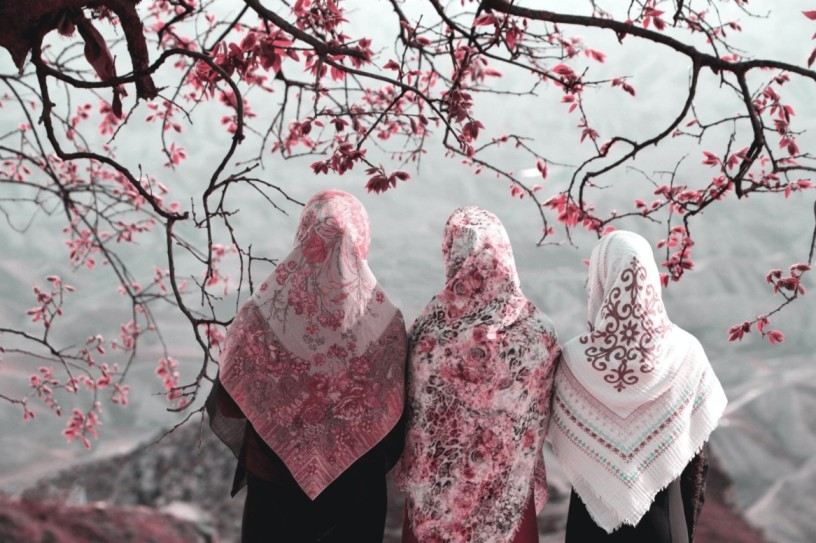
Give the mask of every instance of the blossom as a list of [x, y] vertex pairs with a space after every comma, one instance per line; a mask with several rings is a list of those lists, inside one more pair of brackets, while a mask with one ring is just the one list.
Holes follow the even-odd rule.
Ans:
[[621, 331], [621, 339], [628, 345], [632, 343], [637, 341], [637, 336], [640, 334], [637, 330], [637, 325], [634, 321], [630, 321], [622, 326]]

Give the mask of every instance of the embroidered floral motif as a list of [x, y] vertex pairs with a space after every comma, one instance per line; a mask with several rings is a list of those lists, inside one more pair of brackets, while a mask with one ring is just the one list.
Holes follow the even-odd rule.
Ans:
[[[340, 363], [330, 371], [316, 373], [309, 362], [291, 353], [284, 357], [278, 355], [286, 351], [261, 313], [251, 302], [240, 310], [228, 334], [224, 355], [226, 362], [221, 376], [222, 382], [252, 423], [254, 428], [284, 461], [294, 477], [308, 495], [315, 496], [347, 467], [384, 437], [394, 425], [402, 410], [404, 365], [406, 346], [404, 324], [400, 315], [396, 315], [380, 339], [355, 358], [357, 369], [365, 368], [365, 372], [355, 372]], [[251, 374], [252, 380], [240, 379]], [[298, 371], [302, 366], [308, 371]]]
[[408, 493], [407, 510], [413, 531], [420, 541], [500, 543], [512, 539], [527, 500], [533, 491], [538, 511], [546, 501], [546, 478], [541, 451], [550, 410], [550, 390], [558, 347], [554, 330], [548, 319], [525, 298], [519, 287], [512, 251], [505, 230], [495, 216], [474, 206], [455, 211], [447, 223], [443, 245], [447, 282], [444, 289], [431, 301], [412, 327], [409, 362], [410, 367], [407, 393], [408, 425], [405, 452], [395, 471], [397, 483]]
[[340, 474], [378, 442], [395, 426], [404, 409], [404, 372], [407, 342], [403, 317], [378, 286], [366, 262], [369, 240], [369, 223], [362, 205], [350, 195], [339, 191], [325, 191], [312, 198], [303, 210], [294, 248], [248, 302], [242, 306], [227, 333], [220, 374], [221, 383], [262, 438], [284, 462], [305, 493], [313, 499]]
[[661, 346], [658, 340], [664, 337], [672, 325], [666, 317], [662, 302], [654, 286], [647, 283], [647, 270], [634, 256], [620, 274], [620, 278], [605, 296], [601, 311], [601, 321], [590, 334], [581, 336], [580, 343], [590, 346], [585, 351], [586, 358], [597, 371], [605, 372], [604, 380], [620, 392], [639, 381], [638, 370], [643, 374], [654, 370], [654, 364], [661, 354]]

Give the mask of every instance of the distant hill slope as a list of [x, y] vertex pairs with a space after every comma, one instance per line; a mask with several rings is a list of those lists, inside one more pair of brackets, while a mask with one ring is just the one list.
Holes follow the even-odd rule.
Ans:
[[201, 533], [195, 525], [168, 514], [144, 506], [128, 507], [109, 507], [103, 504], [81, 506], [13, 499], [0, 494], [0, 541], [7, 543], [104, 543], [112, 542], [121, 543], [207, 543], [212, 540], [208, 535]]

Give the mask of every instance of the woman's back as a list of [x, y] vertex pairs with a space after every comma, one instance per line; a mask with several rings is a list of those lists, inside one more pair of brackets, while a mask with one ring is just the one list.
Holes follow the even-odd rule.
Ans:
[[408, 413], [405, 451], [395, 472], [398, 485], [406, 492], [406, 529], [402, 541], [491, 542], [536, 541], [535, 514], [546, 501], [546, 478], [541, 451], [549, 415], [549, 396], [558, 344], [552, 324], [521, 292], [509, 240], [496, 216], [475, 207], [457, 209], [447, 223], [443, 244], [447, 282], [411, 327], [406, 405]]

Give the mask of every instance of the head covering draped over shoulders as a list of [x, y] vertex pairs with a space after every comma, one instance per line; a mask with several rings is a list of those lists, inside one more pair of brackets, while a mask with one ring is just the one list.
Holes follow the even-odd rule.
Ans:
[[556, 377], [549, 437], [556, 455], [576, 491], [599, 526], [610, 532], [624, 523], [635, 525], [650, 507], [655, 495], [678, 477], [709, 437], [725, 408], [726, 397], [699, 342], [670, 321], [662, 301], [659, 275], [649, 243], [638, 234], [618, 230], [602, 238], [592, 252], [589, 264], [588, 303], [589, 331], [565, 343]]
[[228, 331], [221, 362], [219, 381], [263, 440], [280, 457], [304, 492], [312, 499], [388, 433], [401, 418], [404, 402], [404, 370], [407, 342], [402, 316], [379, 286], [366, 261], [370, 240], [370, 226], [364, 207], [352, 196], [336, 189], [315, 194], [302, 211], [293, 249], [240, 309]]
[[443, 247], [447, 282], [444, 287], [431, 301], [413, 325], [410, 338], [407, 402], [408, 418], [405, 450], [396, 470], [396, 482], [407, 494], [407, 514], [418, 541], [475, 542], [510, 542], [521, 520], [526, 502], [533, 492], [538, 511], [547, 499], [545, 471], [541, 452], [549, 415], [550, 392], [558, 346], [552, 323], [522, 294], [509, 240], [503, 226], [493, 214], [473, 206], [455, 211], [446, 224]]

